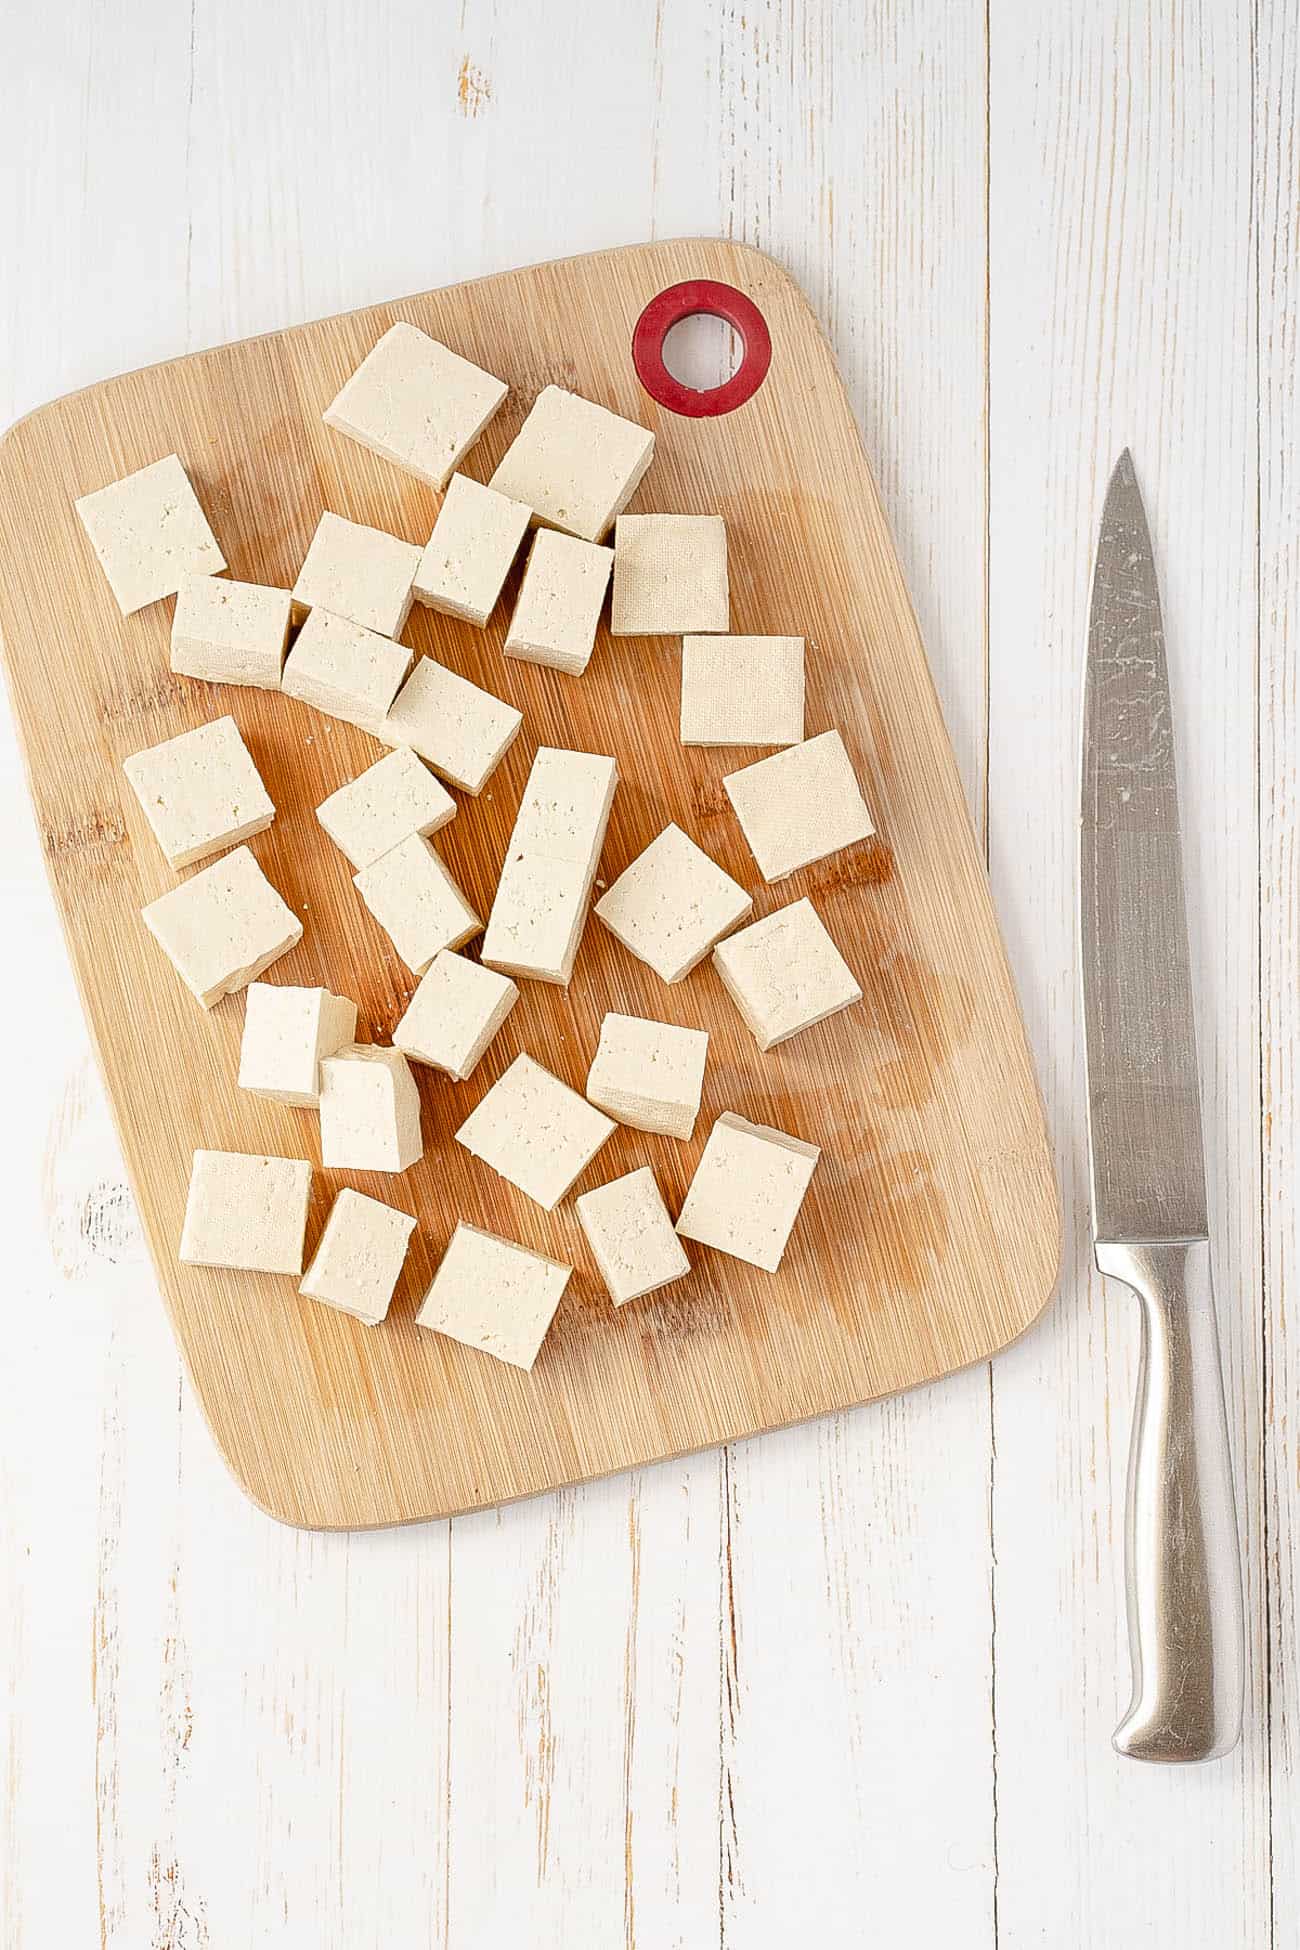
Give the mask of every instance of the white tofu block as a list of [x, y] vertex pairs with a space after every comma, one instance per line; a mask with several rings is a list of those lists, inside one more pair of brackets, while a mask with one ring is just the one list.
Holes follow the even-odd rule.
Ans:
[[598, 1048], [588, 1075], [586, 1097], [621, 1123], [642, 1130], [684, 1139], [691, 1138], [699, 1108], [709, 1039], [708, 1032], [611, 1012], [603, 1018]]
[[292, 599], [288, 591], [216, 576], [195, 574], [182, 577], [172, 620], [170, 660], [171, 671], [214, 683], [229, 683], [271, 690], [279, 689], [287, 646]]
[[394, 749], [353, 780], [333, 793], [317, 809], [317, 818], [328, 835], [358, 870], [368, 867], [408, 835], [431, 836], [456, 816], [456, 803], [410, 748]]
[[366, 868], [353, 876], [354, 883], [373, 916], [389, 935], [401, 958], [415, 975], [422, 975], [442, 948], [457, 948], [481, 930], [482, 924], [433, 846], [417, 834], [411, 834]]
[[523, 725], [523, 713], [427, 656], [420, 657], [378, 729], [378, 735], [391, 746], [410, 746], [442, 777], [471, 795], [478, 795]]
[[489, 919], [481, 959], [508, 974], [568, 986], [587, 916], [588, 904], [617, 783], [617, 763], [609, 757], [545, 747], [536, 752], [509, 844]]
[[689, 1188], [675, 1227], [679, 1234], [770, 1272], [777, 1270], [820, 1155], [820, 1148], [768, 1126], [755, 1125], [732, 1113], [723, 1113], [715, 1123]]
[[122, 767], [165, 857], [174, 868], [191, 865], [267, 829], [276, 811], [233, 718], [226, 716], [128, 757]]
[[309, 609], [321, 608], [386, 637], [396, 638], [404, 627], [411, 607], [414, 578], [422, 550], [390, 534], [326, 511], [322, 515], [292, 590], [294, 603]]
[[455, 1134], [457, 1142], [547, 1210], [553, 1209], [615, 1129], [614, 1122], [527, 1055], [521, 1054], [487, 1093]]
[[227, 565], [180, 460], [174, 453], [75, 501], [75, 509], [124, 616], [176, 592], [186, 574], [209, 575], [223, 570]]
[[545, 528], [537, 533], [531, 548], [519, 596], [504, 645], [506, 656], [551, 667], [575, 676], [584, 673], [593, 651], [598, 623], [613, 560], [613, 550]]
[[548, 386], [539, 394], [521, 428], [495, 470], [490, 485], [500, 493], [527, 504], [542, 523], [598, 543], [627, 504], [653, 458], [654, 435], [643, 427], [560, 387]]
[[417, 1324], [525, 1370], [531, 1370], [572, 1272], [571, 1267], [459, 1222], [416, 1318]]
[[872, 835], [874, 827], [839, 732], [831, 730], [724, 777], [723, 783], [754, 857], [766, 879], [771, 883]]
[[578, 1197], [575, 1207], [612, 1300], [618, 1306], [642, 1297], [683, 1277], [691, 1270], [689, 1260], [675, 1232], [651, 1168], [643, 1167]]
[[300, 1294], [350, 1314], [369, 1325], [376, 1325], [386, 1316], [417, 1221], [408, 1214], [346, 1187], [338, 1192], [312, 1260], [298, 1287]]
[[752, 908], [751, 896], [674, 824], [668, 825], [619, 876], [594, 907], [597, 918], [638, 957], [670, 984], [682, 980]]
[[412, 656], [410, 649], [377, 632], [319, 607], [312, 610], [295, 638], [283, 670], [281, 689], [322, 712], [379, 736], [381, 726], [405, 678]]
[[243, 845], [153, 901], [142, 910], [142, 918], [191, 991], [206, 1009], [247, 985], [302, 938], [302, 924], [267, 879], [249, 849]]
[[616, 523], [611, 632], [615, 635], [680, 635], [689, 632], [726, 632], [730, 624], [726, 526], [722, 517], [707, 515], [620, 515]]
[[400, 1051], [385, 1046], [352, 1044], [322, 1059], [320, 1107], [322, 1164], [328, 1167], [400, 1173], [416, 1163], [423, 1154], [419, 1092], [406, 1059]]
[[862, 991], [811, 902], [803, 898], [730, 936], [716, 947], [712, 957], [721, 979], [763, 1052], [802, 1031], [861, 1000]]
[[435, 610], [463, 620], [481, 628], [486, 626], [531, 520], [531, 509], [459, 473], [449, 482], [429, 541], [423, 552], [413, 585], [416, 600]]
[[445, 1072], [459, 1082], [470, 1075], [518, 999], [518, 987], [509, 978], [445, 949], [435, 956], [393, 1032], [393, 1044], [413, 1060]]
[[178, 1257], [183, 1264], [297, 1275], [301, 1273], [312, 1170], [310, 1162], [274, 1156], [199, 1150], [194, 1155]]
[[240, 1088], [290, 1106], [313, 1108], [320, 1102], [320, 1061], [354, 1040], [357, 1015], [356, 1003], [320, 987], [311, 988], [253, 982], [248, 985], [238, 1078]]
[[680, 726], [681, 743], [685, 746], [783, 746], [801, 742], [804, 731], [804, 638], [780, 636], [691, 636], [683, 639]]
[[397, 322], [383, 335], [323, 414], [325, 424], [440, 489], [506, 398], [507, 385], [407, 322]]

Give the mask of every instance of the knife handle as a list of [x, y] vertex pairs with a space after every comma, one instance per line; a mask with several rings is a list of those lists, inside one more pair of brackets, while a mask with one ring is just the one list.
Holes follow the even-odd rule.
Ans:
[[1241, 1570], [1208, 1241], [1197, 1239], [1139, 1243], [1097, 1242], [1097, 1268], [1131, 1286], [1142, 1304], [1139, 1386], [1130, 1453], [1126, 1531], [1127, 1600], [1133, 1687], [1132, 1703], [1112, 1739], [1119, 1754], [1157, 1762], [1200, 1761], [1229, 1752], [1240, 1736], [1243, 1682], [1243, 1635]]

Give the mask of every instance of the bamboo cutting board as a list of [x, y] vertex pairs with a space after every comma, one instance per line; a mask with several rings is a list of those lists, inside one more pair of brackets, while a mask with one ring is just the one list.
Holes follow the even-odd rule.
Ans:
[[[321, 1527], [378, 1525], [459, 1512], [769, 1428], [927, 1381], [992, 1353], [1028, 1327], [1056, 1277], [1059, 1219], [1039, 1100], [978, 853], [906, 591], [831, 351], [799, 289], [770, 258], [729, 242], [685, 240], [553, 263], [323, 321], [114, 379], [45, 407], [12, 429], [0, 450], [0, 628], [49, 870], [159, 1278], [194, 1387], [229, 1467], [259, 1505], [285, 1521]], [[684, 749], [677, 743], [678, 649], [669, 639], [601, 639], [581, 680], [501, 657], [514, 582], [485, 634], [416, 607], [406, 638], [524, 710], [525, 730], [479, 800], [467, 798], [436, 842], [479, 912], [486, 915], [525, 776], [540, 742], [614, 754], [621, 776], [600, 871], [606, 884], [673, 818], [755, 894], [755, 918], [811, 894], [865, 991], [865, 1003], [761, 1056], [708, 963], [669, 989], [592, 921], [568, 992], [531, 983], [468, 1084], [419, 1070], [427, 1154], [404, 1179], [316, 1170], [307, 1249], [342, 1182], [415, 1212], [420, 1224], [388, 1321], [374, 1329], [298, 1297], [293, 1280], [179, 1266], [176, 1255], [192, 1151], [199, 1146], [320, 1158], [315, 1116], [252, 1098], [235, 1086], [243, 998], [201, 1011], [139, 922], [138, 908], [174, 883], [120, 771], [125, 756], [225, 712], [235, 716], [279, 811], [252, 849], [306, 926], [303, 941], [266, 979], [329, 986], [358, 1000], [362, 1033], [386, 1041], [414, 986], [314, 818], [315, 805], [381, 754], [375, 741], [286, 697], [174, 678], [168, 666], [169, 602], [122, 619], [75, 517], [72, 499], [175, 449], [187, 466], [235, 577], [288, 586], [324, 508], [423, 543], [438, 507], [435, 492], [324, 428], [320, 412], [384, 328], [407, 318], [510, 382], [511, 396], [465, 468], [484, 480], [543, 384], [578, 390], [654, 428], [657, 454], [631, 508], [721, 513], [729, 528], [733, 630], [808, 638], [808, 734], [840, 728], [875, 816], [879, 839], [769, 888], [756, 871], [719, 781], [759, 753]], [[823, 1157], [779, 1273], [772, 1277], [699, 1247], [688, 1280], [615, 1312], [602, 1288], [569, 1197], [548, 1215], [453, 1144], [454, 1129], [521, 1048], [580, 1090], [608, 1008], [710, 1030], [704, 1108], [691, 1144], [619, 1129], [575, 1190], [651, 1162], [674, 1212], [716, 1115], [727, 1108], [821, 1144]], [[413, 1313], [458, 1217], [572, 1262], [577, 1270], [531, 1376], [416, 1328]], [[755, 301], [771, 333], [771, 370], [748, 403], [718, 417], [683, 417], [646, 397], [631, 363], [631, 332], [647, 301], [681, 279], [722, 279]]]

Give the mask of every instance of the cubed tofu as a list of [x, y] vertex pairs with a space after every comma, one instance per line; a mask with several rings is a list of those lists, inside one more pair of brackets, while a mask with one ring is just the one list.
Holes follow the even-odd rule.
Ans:
[[683, 746], [786, 746], [802, 741], [804, 730], [804, 638], [784, 636], [687, 636], [683, 639], [680, 723], [680, 736]]
[[687, 1140], [691, 1137], [700, 1103], [709, 1039], [706, 1031], [610, 1012], [603, 1019], [598, 1048], [588, 1076], [586, 1091], [588, 1099], [626, 1126]]
[[489, 918], [481, 960], [513, 976], [568, 985], [585, 925], [588, 905], [617, 783], [617, 765], [611, 757], [544, 747], [536, 753], [510, 840]]
[[628, 949], [670, 984], [680, 981], [708, 954], [713, 945], [752, 910], [752, 897], [675, 824], [670, 824], [629, 865], [595, 905], [594, 914]]
[[275, 815], [274, 806], [233, 719], [227, 715], [126, 758], [122, 767], [163, 853], [173, 868], [188, 866], [242, 842], [269, 827]]
[[298, 632], [284, 667], [281, 686], [283, 692], [330, 716], [355, 725], [377, 736], [410, 666], [412, 651], [390, 638], [323, 609], [314, 609]]
[[388, 934], [402, 960], [417, 975], [423, 975], [440, 949], [458, 947], [482, 929], [482, 924], [432, 844], [413, 833], [352, 878], [370, 912]]
[[320, 1105], [322, 1162], [326, 1167], [400, 1173], [419, 1161], [423, 1153], [419, 1092], [404, 1054], [388, 1046], [352, 1044], [322, 1059]]
[[508, 385], [407, 322], [396, 322], [379, 340], [323, 414], [325, 424], [440, 490], [508, 395]]
[[722, 517], [707, 515], [620, 515], [616, 522], [611, 631], [613, 635], [680, 635], [690, 632], [726, 632], [729, 627], [729, 595], [726, 526]]
[[598, 543], [627, 504], [653, 459], [654, 435], [645, 428], [560, 387], [548, 386], [539, 394], [523, 424], [493, 474], [490, 485], [500, 493], [527, 504], [542, 523]]
[[335, 791], [317, 809], [317, 818], [324, 830], [358, 871], [368, 867], [408, 835], [431, 836], [456, 816], [456, 803], [410, 747], [392, 750], [352, 781]]
[[455, 1133], [457, 1142], [547, 1210], [553, 1209], [615, 1129], [614, 1122], [526, 1054], [520, 1054]]
[[252, 982], [246, 990], [246, 1007], [237, 1084], [250, 1092], [290, 1106], [314, 1108], [320, 1103], [320, 1060], [355, 1040], [357, 1004], [326, 989]]
[[301, 1275], [312, 1171], [309, 1161], [272, 1156], [200, 1150], [194, 1153], [179, 1254], [182, 1264], [272, 1273]]
[[393, 1043], [412, 1060], [440, 1070], [459, 1081], [469, 1077], [518, 999], [518, 986], [507, 977], [445, 949], [435, 956], [393, 1032]]
[[653, 1170], [644, 1166], [578, 1197], [575, 1207], [611, 1298], [619, 1306], [656, 1291], [688, 1274], [691, 1266], [660, 1194]]
[[531, 1370], [572, 1272], [571, 1267], [463, 1223], [458, 1224], [416, 1318], [417, 1324], [522, 1369]]
[[386, 1317], [416, 1223], [414, 1217], [349, 1188], [339, 1190], [312, 1260], [299, 1285], [300, 1294], [350, 1314], [368, 1325], [376, 1325]]
[[723, 784], [759, 868], [770, 883], [873, 835], [874, 827], [839, 732], [829, 731], [784, 751], [778, 752], [724, 778]]
[[532, 510], [465, 475], [457, 474], [452, 477], [415, 576], [414, 595], [420, 603], [481, 628], [486, 626], [529, 525]]
[[214, 575], [227, 565], [180, 459], [173, 453], [75, 501], [75, 509], [122, 613], [128, 615], [177, 591], [185, 575]]
[[820, 1155], [820, 1148], [771, 1127], [755, 1125], [731, 1112], [717, 1118], [689, 1188], [675, 1227], [680, 1235], [773, 1273], [777, 1270]]
[[328, 511], [323, 512], [292, 591], [294, 603], [308, 610], [320, 608], [386, 637], [397, 638], [406, 622], [413, 598], [413, 583], [422, 552], [419, 546]]
[[724, 984], [763, 1052], [861, 1000], [863, 992], [810, 900], [802, 899], [765, 917], [720, 942], [713, 952], [713, 961]]
[[272, 886], [249, 849], [243, 845], [151, 902], [142, 911], [142, 919], [191, 991], [205, 1008], [244, 987], [302, 939], [303, 926]]
[[236, 581], [222, 576], [189, 573], [180, 580], [171, 628], [170, 667], [175, 673], [210, 682], [248, 686], [268, 690], [279, 690], [287, 647], [292, 598], [287, 590]]
[[382, 740], [393, 747], [410, 746], [445, 780], [472, 795], [478, 795], [518, 734], [524, 718], [517, 709], [427, 656], [419, 658], [377, 731]]
[[593, 653], [598, 623], [613, 560], [613, 550], [545, 528], [537, 533], [530, 551], [521, 590], [504, 645], [506, 656], [560, 670], [570, 675], [582, 675]]

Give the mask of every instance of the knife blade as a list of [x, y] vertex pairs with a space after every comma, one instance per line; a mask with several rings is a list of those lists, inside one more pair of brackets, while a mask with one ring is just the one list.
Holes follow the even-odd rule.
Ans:
[[1095, 1259], [1100, 1271], [1128, 1283], [1141, 1301], [1141, 1357], [1129, 1472], [1125, 1562], [1134, 1697], [1113, 1741], [1123, 1755], [1158, 1761], [1204, 1760], [1230, 1750], [1239, 1736], [1243, 1666], [1240, 1562], [1211, 1273], [1207, 1201], [1172, 712], [1159, 593], [1149, 528], [1132, 458], [1126, 448], [1114, 469], [1105, 498], [1093, 581], [1085, 678], [1080, 851], [1080, 932]]

